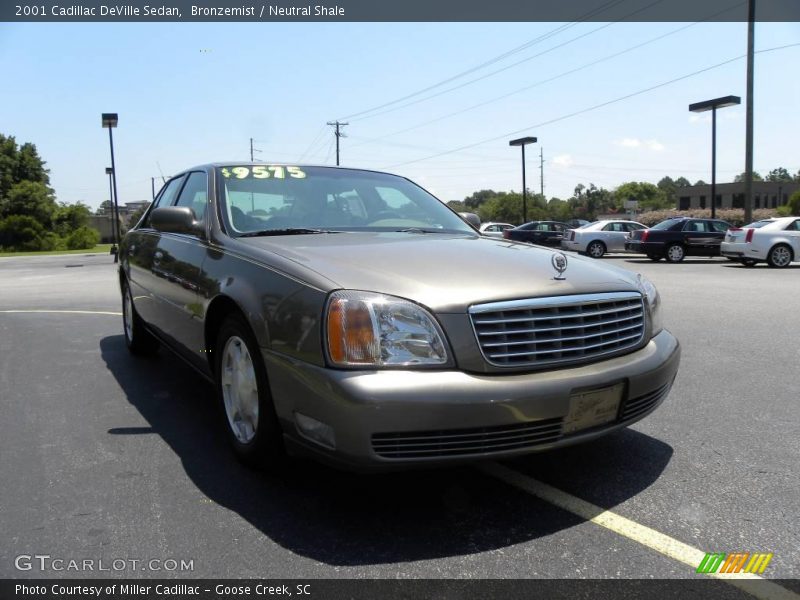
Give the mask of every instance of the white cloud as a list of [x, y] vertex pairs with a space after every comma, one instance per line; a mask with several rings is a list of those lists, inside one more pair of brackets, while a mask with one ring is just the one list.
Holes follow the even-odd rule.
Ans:
[[664, 149], [664, 145], [657, 140], [656, 139], [642, 140], [638, 138], [623, 138], [614, 142], [618, 145], [627, 148], [646, 148], [653, 151], [660, 151]]
[[650, 139], [652, 140], [647, 140], [645, 143], [647, 147], [651, 150], [656, 151], [660, 151], [664, 149], [664, 145], [654, 139]]
[[624, 138], [616, 143], [624, 147], [641, 147], [641, 141], [636, 138]]
[[574, 164], [573, 158], [568, 154], [564, 154], [556, 156], [552, 159], [553, 164], [563, 168], [568, 168]]

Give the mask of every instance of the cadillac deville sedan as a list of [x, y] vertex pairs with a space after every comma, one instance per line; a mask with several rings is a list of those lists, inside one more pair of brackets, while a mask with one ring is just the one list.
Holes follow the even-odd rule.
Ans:
[[679, 366], [679, 343], [662, 325], [660, 296], [651, 282], [636, 274], [550, 249], [481, 236], [438, 199], [403, 177], [378, 172], [330, 167], [233, 163], [205, 165], [187, 170], [167, 181], [148, 211], [121, 242], [120, 278], [125, 342], [133, 354], [147, 355], [164, 345], [184, 359], [216, 387], [222, 421], [234, 451], [245, 462], [264, 466], [277, 465], [286, 454], [310, 454], [329, 463], [360, 470], [430, 465], [518, 455], [586, 441], [624, 427], [650, 414], [667, 397]]

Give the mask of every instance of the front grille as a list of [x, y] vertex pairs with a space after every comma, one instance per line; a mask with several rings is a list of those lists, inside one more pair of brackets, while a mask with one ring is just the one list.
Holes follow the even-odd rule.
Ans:
[[502, 367], [538, 366], [586, 363], [614, 354], [621, 354], [637, 347], [643, 338], [645, 326], [644, 306], [641, 294], [634, 292], [609, 293], [542, 298], [493, 303], [472, 306], [469, 311], [478, 342], [485, 359], [489, 364]]
[[647, 394], [628, 400], [624, 405], [620, 414], [620, 421], [625, 422], [636, 418], [648, 412], [668, 394], [672, 385], [672, 380], [659, 388]]
[[408, 432], [377, 433], [372, 435], [372, 446], [376, 454], [385, 458], [398, 459], [450, 457], [512, 450], [531, 447], [555, 441], [561, 437], [562, 418], [555, 418], [520, 424], [466, 429]]

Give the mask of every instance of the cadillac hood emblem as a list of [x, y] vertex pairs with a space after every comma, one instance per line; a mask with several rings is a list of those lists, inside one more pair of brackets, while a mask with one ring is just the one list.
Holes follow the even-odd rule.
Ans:
[[551, 259], [551, 263], [553, 267], [557, 274], [554, 278], [556, 280], [564, 280], [566, 279], [563, 275], [567, 268], [568, 264], [568, 259], [563, 253], [557, 252], [552, 255]]

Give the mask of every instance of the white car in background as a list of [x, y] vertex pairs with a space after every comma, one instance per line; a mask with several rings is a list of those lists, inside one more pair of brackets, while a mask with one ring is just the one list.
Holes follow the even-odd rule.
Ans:
[[596, 258], [600, 258], [608, 252], [625, 252], [625, 242], [630, 232], [647, 228], [642, 224], [637, 222], [624, 220], [603, 220], [594, 222], [579, 228], [568, 231], [561, 243], [563, 249], [575, 251]]
[[796, 216], [761, 220], [739, 228], [732, 228], [728, 230], [720, 248], [722, 256], [738, 261], [747, 266], [752, 266], [759, 262], [767, 262], [770, 267], [780, 268], [787, 267], [792, 261], [800, 261], [800, 218]]
[[492, 237], [503, 238], [503, 231], [514, 228], [515, 226], [509, 223], [495, 222], [487, 222], [481, 224], [479, 230], [482, 235]]

